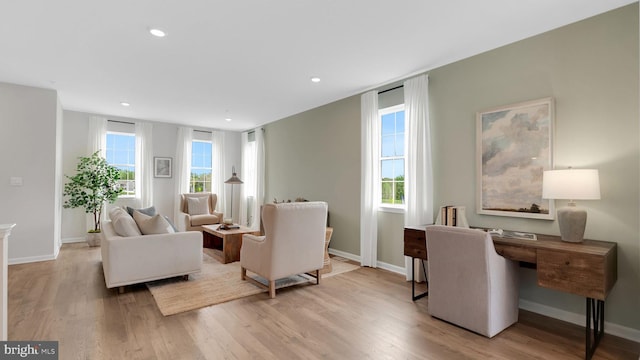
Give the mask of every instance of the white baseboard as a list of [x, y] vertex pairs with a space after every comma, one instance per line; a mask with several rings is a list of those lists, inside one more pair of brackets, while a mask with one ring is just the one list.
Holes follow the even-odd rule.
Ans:
[[[520, 299], [519, 304], [519, 308], [529, 311], [550, 317], [571, 323], [584, 327], [586, 321], [585, 314], [579, 314], [559, 309], [541, 304], [526, 300]], [[640, 342], [640, 330], [627, 327], [617, 324], [605, 321], [604, 325], [605, 333], [637, 342]]]
[[65, 243], [73, 243], [86, 242], [86, 237], [73, 237], [69, 238], [63, 238], [62, 241], [63, 245]]
[[51, 254], [49, 255], [45, 255], [29, 257], [17, 258], [12, 258], [8, 259], [8, 265], [13, 265], [20, 264], [37, 262], [54, 260], [57, 258], [57, 254]]
[[328, 253], [334, 255], [342, 257], [350, 260], [355, 261], [360, 263], [362, 258], [358, 255], [356, 255], [338, 250], [330, 248], [329, 247], [328, 252]]
[[[529, 311], [584, 327], [586, 319], [584, 314], [580, 314], [567, 311], [526, 300], [520, 299], [519, 306], [521, 309]], [[627, 327], [618, 324], [605, 321], [605, 333], [609, 334], [640, 343], [640, 330]], [[377, 267], [402, 275], [406, 274], [404, 267], [394, 265], [382, 262], [377, 262]], [[329, 248], [328, 253], [343, 257], [355, 261], [360, 262], [360, 256], [333, 249]]]

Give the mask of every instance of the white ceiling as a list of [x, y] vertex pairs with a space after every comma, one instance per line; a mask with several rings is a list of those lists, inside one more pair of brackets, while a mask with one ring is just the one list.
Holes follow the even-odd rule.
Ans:
[[[57, 90], [64, 109], [219, 129], [244, 130], [270, 122], [476, 54], [631, 3], [636, 0], [250, 0], [116, 0], [102, 1], [80, 0], [0, 0], [0, 81]], [[147, 31], [154, 26], [168, 32], [165, 38], [154, 38]], [[321, 77], [321, 83], [311, 83], [311, 76]], [[127, 108], [120, 105], [123, 100], [132, 104]]]

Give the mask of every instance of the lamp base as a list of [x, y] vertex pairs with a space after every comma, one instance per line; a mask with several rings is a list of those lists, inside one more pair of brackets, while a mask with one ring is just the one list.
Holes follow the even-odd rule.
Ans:
[[557, 211], [558, 221], [560, 230], [561, 238], [563, 241], [579, 243], [583, 241], [586, 224], [587, 214], [586, 210], [576, 207], [574, 203], [569, 203], [569, 206], [559, 208]]

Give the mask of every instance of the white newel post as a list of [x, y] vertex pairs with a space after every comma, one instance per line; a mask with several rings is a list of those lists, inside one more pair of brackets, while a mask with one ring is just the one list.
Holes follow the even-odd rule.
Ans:
[[2, 243], [0, 247], [0, 286], [1, 290], [0, 301], [0, 319], [1, 323], [0, 336], [0, 341], [7, 341], [7, 328], [8, 310], [7, 306], [8, 298], [8, 293], [7, 289], [8, 285], [8, 240], [11, 230], [17, 224], [0, 224], [0, 239]]

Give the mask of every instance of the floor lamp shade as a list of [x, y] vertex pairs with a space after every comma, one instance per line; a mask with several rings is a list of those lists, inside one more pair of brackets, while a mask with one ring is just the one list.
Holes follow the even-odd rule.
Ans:
[[559, 226], [562, 240], [570, 242], [582, 242], [586, 224], [587, 214], [585, 209], [576, 206], [574, 200], [595, 200], [600, 199], [600, 190], [598, 169], [570, 169], [562, 170], [554, 170], [544, 171], [543, 176], [543, 192], [542, 197], [545, 199], [564, 199], [569, 200], [568, 206], [559, 208], [557, 212]]
[[231, 192], [231, 208], [230, 212], [229, 221], [225, 220], [225, 223], [232, 223], [233, 219], [233, 185], [236, 184], [243, 184], [243, 180], [242, 182], [237, 176], [235, 169], [235, 167], [232, 167], [232, 175], [229, 179], [224, 182], [227, 184], [231, 184], [232, 187]]

